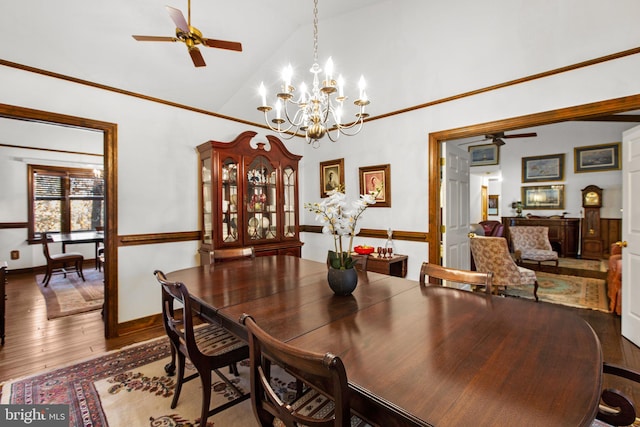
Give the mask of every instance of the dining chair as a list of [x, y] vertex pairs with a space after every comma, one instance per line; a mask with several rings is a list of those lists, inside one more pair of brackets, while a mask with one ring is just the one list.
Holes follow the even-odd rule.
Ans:
[[[361, 418], [350, 411], [349, 390], [345, 368], [341, 359], [330, 353], [315, 353], [289, 345], [273, 337], [261, 328], [249, 314], [243, 314], [239, 322], [245, 325], [249, 335], [251, 397], [254, 413], [261, 426], [292, 427], [300, 425], [315, 427], [370, 426]], [[306, 389], [292, 402], [286, 402], [281, 399], [271, 382], [271, 367], [272, 363], [281, 367], [306, 385]]]
[[480, 286], [484, 288], [486, 294], [490, 295], [492, 292], [492, 286], [493, 272], [482, 272], [465, 270], [450, 268], [427, 262], [423, 262], [421, 268], [419, 276], [419, 281], [421, 286], [429, 285], [426, 281], [426, 277], [452, 282], [471, 285], [475, 287]]
[[624, 367], [603, 362], [603, 374], [624, 379], [622, 382], [616, 380], [615, 388], [609, 387], [604, 389], [601, 395], [601, 402], [595, 419], [607, 424], [594, 422], [592, 426], [627, 426], [636, 425], [637, 417], [634, 401], [619, 389], [627, 388], [620, 385], [627, 380], [640, 384], [640, 372]]
[[555, 266], [558, 267], [558, 253], [554, 251], [549, 240], [549, 228], [542, 226], [515, 226], [509, 227], [509, 231], [514, 252], [519, 252], [520, 256], [520, 260], [530, 260], [538, 262], [538, 265], [545, 261], [555, 261]]
[[46, 272], [43, 281], [44, 287], [48, 286], [50, 280], [53, 274], [63, 274], [65, 278], [68, 272], [67, 269], [72, 266], [80, 278], [85, 281], [82, 269], [83, 267], [84, 258], [82, 254], [74, 252], [70, 252], [57, 254], [51, 254], [49, 250], [48, 242], [54, 240], [46, 233], [42, 233], [41, 240], [44, 256], [46, 260]]
[[[176, 355], [177, 357], [177, 380], [171, 405], [171, 409], [176, 408], [183, 384], [200, 376], [202, 391], [202, 400], [200, 425], [205, 427], [208, 417], [248, 399], [250, 395], [241, 391], [218, 370], [227, 366], [233, 366], [237, 363], [250, 357], [248, 345], [219, 325], [208, 323], [202, 326], [194, 328], [192, 305], [188, 289], [184, 283], [168, 281], [163, 271], [157, 270], [153, 272], [162, 289], [162, 315], [164, 327], [171, 343], [172, 362], [165, 366], [165, 371], [170, 375], [174, 374]], [[216, 373], [235, 393], [237, 397], [209, 410], [212, 386], [212, 372]], [[197, 372], [185, 378], [184, 374], [186, 357], [190, 360]], [[177, 302], [183, 306], [182, 316], [178, 317], [173, 305]]]
[[518, 266], [512, 257], [509, 251], [506, 239], [503, 237], [481, 236], [470, 237], [470, 245], [477, 271], [486, 273], [493, 272], [492, 287], [506, 287], [514, 285], [533, 285], [534, 289], [533, 294], [536, 301], [538, 301], [538, 283], [535, 271]]
[[213, 262], [215, 263], [220, 262], [229, 261], [242, 258], [255, 258], [255, 251], [254, 247], [241, 247], [239, 248], [234, 248], [216, 249], [212, 250], [210, 255]]

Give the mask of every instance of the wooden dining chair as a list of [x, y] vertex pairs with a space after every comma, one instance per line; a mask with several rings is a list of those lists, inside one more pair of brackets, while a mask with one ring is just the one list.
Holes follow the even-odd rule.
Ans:
[[210, 254], [212, 262], [216, 263], [234, 260], [242, 258], [255, 258], [255, 251], [254, 247], [242, 247], [238, 248], [234, 248], [216, 249], [212, 250]]
[[[164, 327], [172, 346], [172, 361], [164, 368], [169, 375], [174, 374], [176, 356], [178, 373], [171, 409], [176, 408], [183, 384], [200, 376], [202, 388], [202, 400], [200, 426], [206, 426], [208, 417], [250, 398], [249, 393], [243, 393], [218, 370], [222, 367], [231, 366], [249, 357], [249, 349], [247, 344], [219, 325], [209, 324], [195, 328], [191, 301], [187, 287], [182, 282], [170, 282], [162, 271], [156, 270], [154, 274], [162, 288], [162, 315]], [[210, 405], [213, 371], [239, 396], [215, 408], [209, 410]], [[188, 358], [196, 369], [197, 373], [184, 378], [185, 359]], [[174, 307], [175, 301], [183, 306], [182, 316], [178, 317]]]
[[[616, 388], [610, 387], [604, 389], [601, 396], [601, 403], [597, 414], [596, 419], [607, 424], [594, 423], [593, 426], [599, 426], [603, 425], [610, 426], [628, 426], [635, 425], [637, 418], [637, 413], [633, 400], [623, 392], [619, 390], [620, 386], [616, 382]], [[620, 366], [603, 362], [603, 374], [624, 379], [640, 384], [640, 372], [636, 371]]]
[[47, 233], [42, 233], [41, 240], [44, 256], [46, 260], [46, 272], [43, 281], [44, 287], [48, 286], [50, 280], [53, 274], [63, 274], [65, 278], [68, 272], [67, 269], [73, 267], [80, 278], [85, 281], [82, 269], [83, 267], [84, 258], [82, 254], [74, 252], [70, 252], [57, 254], [51, 254], [49, 250], [48, 242], [53, 241]]
[[427, 285], [426, 281], [426, 277], [463, 284], [468, 284], [474, 286], [480, 286], [484, 288], [486, 293], [490, 295], [492, 292], [492, 286], [493, 272], [483, 272], [464, 270], [445, 267], [436, 264], [425, 262], [423, 262], [420, 270], [419, 279], [421, 286]]
[[[349, 392], [345, 368], [340, 358], [330, 353], [316, 353], [294, 347], [275, 338], [259, 327], [251, 316], [244, 313], [239, 322], [246, 326], [249, 336], [251, 397], [254, 413], [262, 427], [281, 426], [292, 427], [303, 425], [310, 427], [370, 426], [350, 411]], [[305, 390], [292, 402], [284, 402], [271, 384], [271, 363], [277, 364], [307, 386]]]

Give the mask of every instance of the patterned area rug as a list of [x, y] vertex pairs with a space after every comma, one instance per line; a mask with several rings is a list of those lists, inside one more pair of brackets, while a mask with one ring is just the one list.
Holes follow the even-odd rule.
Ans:
[[62, 275], [54, 275], [46, 288], [42, 283], [44, 275], [37, 275], [35, 279], [40, 290], [45, 299], [47, 310], [47, 318], [51, 319], [101, 309], [104, 301], [104, 277], [103, 273], [93, 269], [83, 270], [83, 274], [86, 280], [83, 282], [81, 278], [75, 273], [68, 273], [66, 278]]
[[[536, 273], [539, 282], [538, 296], [541, 301], [565, 305], [573, 307], [592, 309], [609, 313], [609, 303], [606, 291], [606, 284], [604, 280], [592, 278], [561, 275], [552, 274], [538, 271]], [[533, 294], [533, 286], [509, 286], [503, 293], [508, 296], [534, 299]]]
[[[6, 383], [2, 389], [2, 404], [69, 404], [70, 426], [115, 427], [147, 426], [180, 427], [194, 426], [199, 421], [201, 396], [200, 380], [196, 379], [183, 384], [178, 405], [174, 410], [170, 408], [176, 376], [168, 377], [163, 369], [170, 359], [170, 346], [167, 338], [161, 338], [136, 345], [70, 366]], [[207, 427], [246, 427], [259, 426], [253, 414], [250, 399], [208, 418]], [[236, 397], [235, 391], [213, 375], [211, 408]], [[239, 377], [227, 374], [227, 369], [221, 371], [243, 392], [250, 391], [248, 360], [238, 365]], [[283, 398], [295, 395], [295, 383], [291, 377], [283, 375], [277, 382]]]
[[[582, 270], [589, 270], [594, 271], [603, 272], [607, 270], [607, 265], [605, 261], [599, 260], [592, 260], [569, 258], [559, 258], [558, 267], [562, 268], [566, 268]], [[527, 268], [532, 268], [537, 266], [537, 262], [523, 261], [522, 265]], [[551, 262], [546, 262], [542, 265], [550, 266], [555, 265]]]

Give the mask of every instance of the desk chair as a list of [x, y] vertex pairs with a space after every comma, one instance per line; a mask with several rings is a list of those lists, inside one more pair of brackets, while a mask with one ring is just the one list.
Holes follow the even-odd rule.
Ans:
[[45, 276], [43, 280], [44, 287], [48, 286], [50, 280], [53, 274], [64, 274], [65, 279], [67, 274], [67, 269], [72, 265], [75, 271], [82, 280], [85, 281], [82, 270], [84, 258], [82, 254], [73, 252], [54, 254], [50, 254], [48, 243], [49, 241], [53, 241], [46, 233], [42, 233], [41, 241], [44, 255], [47, 263]]
[[[223, 375], [219, 372], [220, 368], [233, 365], [249, 357], [249, 348], [245, 343], [218, 325], [210, 324], [194, 329], [193, 315], [189, 293], [187, 288], [183, 283], [168, 281], [166, 277], [162, 271], [157, 270], [153, 272], [162, 287], [162, 314], [164, 327], [172, 345], [172, 362], [177, 356], [178, 364], [178, 377], [171, 406], [173, 410], [177, 405], [183, 383], [191, 380], [200, 377], [202, 388], [202, 401], [200, 425], [205, 427], [208, 417], [250, 398], [249, 394], [244, 394]], [[216, 373], [223, 381], [240, 396], [209, 411], [212, 383], [212, 371]], [[187, 357], [197, 370], [196, 374], [184, 378], [185, 362]], [[174, 309], [174, 301], [184, 306], [181, 318], [177, 318]], [[165, 368], [168, 374], [172, 375], [176, 365], [171, 362]]]
[[235, 260], [241, 258], [255, 258], [255, 251], [254, 247], [244, 247], [240, 248], [216, 249], [210, 252], [210, 256], [213, 263]]
[[484, 287], [486, 294], [490, 295], [492, 292], [492, 286], [493, 272], [483, 272], [463, 270], [450, 268], [426, 262], [423, 262], [421, 268], [419, 278], [420, 285], [423, 286], [427, 285], [425, 278], [426, 276], [448, 281], [475, 286], [480, 286]]
[[470, 245], [477, 271], [486, 273], [493, 272], [492, 287], [502, 286], [507, 287], [514, 284], [527, 285], [534, 285], [534, 290], [533, 294], [537, 302], [538, 300], [537, 292], [538, 288], [537, 276], [534, 271], [517, 265], [511, 256], [507, 244], [506, 239], [502, 237], [480, 236], [470, 237]]
[[[259, 327], [251, 316], [244, 314], [239, 321], [245, 325], [249, 333], [251, 398], [254, 412], [261, 426], [292, 427], [302, 425], [313, 427], [369, 426], [357, 416], [350, 413], [349, 392], [345, 368], [340, 358], [330, 353], [315, 353], [294, 347], [276, 339]], [[309, 386], [293, 403], [283, 402], [278, 395], [271, 384], [271, 362], [286, 369], [289, 373]], [[317, 386], [321, 384], [326, 392], [321, 392]]]

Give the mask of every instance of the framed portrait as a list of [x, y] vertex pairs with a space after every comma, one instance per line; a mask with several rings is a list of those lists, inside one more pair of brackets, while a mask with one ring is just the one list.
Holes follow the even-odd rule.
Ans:
[[553, 181], [562, 181], [564, 178], [564, 165], [565, 153], [557, 154], [529, 157], [522, 157], [522, 183], [532, 182]]
[[483, 145], [470, 146], [468, 150], [470, 154], [470, 166], [476, 166], [495, 165], [499, 164], [499, 147], [495, 144], [487, 144]]
[[499, 215], [498, 203], [499, 199], [499, 195], [488, 195], [488, 205], [487, 214], [490, 215], [494, 216]]
[[344, 158], [322, 162], [320, 164], [320, 193], [321, 197], [327, 197], [328, 192], [335, 189], [340, 189], [344, 191]]
[[620, 153], [620, 142], [615, 143], [578, 147], [574, 148], [574, 169], [575, 173], [592, 172], [614, 170], [618, 170], [621, 168]]
[[375, 194], [376, 203], [369, 207], [391, 207], [391, 187], [390, 164], [386, 164], [382, 165], [363, 167], [359, 167], [359, 174], [360, 194]]
[[564, 185], [548, 185], [546, 186], [528, 186], [521, 189], [522, 193], [523, 209], [564, 209]]

